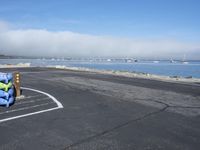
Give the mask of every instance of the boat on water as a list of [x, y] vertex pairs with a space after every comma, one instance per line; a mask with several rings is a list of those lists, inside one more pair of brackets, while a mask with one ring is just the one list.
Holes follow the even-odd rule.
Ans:
[[181, 61], [182, 64], [188, 64], [190, 62], [186, 61], [186, 55], [184, 53], [184, 56], [182, 60]]
[[181, 62], [184, 64], [189, 64], [189, 62], [185, 61]]
[[132, 63], [132, 60], [128, 59], [127, 62], [128, 63]]
[[130, 63], [139, 62], [137, 61], [139, 60], [135, 59], [129, 58], [131, 59], [125, 59], [125, 62]]
[[176, 63], [176, 61], [174, 61], [171, 57], [170, 62], [171, 63]]
[[159, 61], [155, 60], [157, 61], [153, 61], [153, 63], [159, 63]]
[[111, 62], [111, 59], [107, 59], [107, 62]]

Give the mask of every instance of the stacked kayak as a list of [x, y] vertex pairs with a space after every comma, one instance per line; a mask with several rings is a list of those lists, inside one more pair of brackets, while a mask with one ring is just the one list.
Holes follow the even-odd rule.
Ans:
[[8, 107], [12, 104], [14, 103], [14, 89], [12, 81], [13, 81], [13, 77], [11, 73], [0, 73], [0, 105], [4, 105], [4, 106]]

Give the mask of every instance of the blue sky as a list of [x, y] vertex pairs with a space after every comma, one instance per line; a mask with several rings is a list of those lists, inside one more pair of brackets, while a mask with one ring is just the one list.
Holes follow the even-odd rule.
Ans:
[[176, 37], [191, 36], [187, 39], [199, 39], [200, 27], [200, 0], [60, 0], [56, 1], [46, 0], [34, 0], [30, 1], [26, 0], [0, 0], [0, 19], [10, 22], [19, 28], [42, 28], [54, 31], [63, 30], [68, 30], [76, 32], [100, 35], [109, 35], [129, 37], [163, 37], [167, 36]]
[[200, 0], [53, 0], [55, 1], [47, 0], [0, 0], [0, 20], [5, 22], [11, 25], [12, 29], [18, 29], [25, 30], [32, 29], [39, 30], [44, 29], [50, 32], [68, 31], [81, 34], [87, 34], [95, 36], [110, 36], [120, 38], [154, 39], [159, 39], [176, 40], [184, 42], [199, 42], [200, 38]]

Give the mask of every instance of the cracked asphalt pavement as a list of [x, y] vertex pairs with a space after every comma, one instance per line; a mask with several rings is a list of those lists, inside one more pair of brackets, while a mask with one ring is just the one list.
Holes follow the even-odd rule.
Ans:
[[[200, 150], [200, 85], [196, 84], [177, 83], [158, 81], [147, 79], [131, 78], [87, 72], [72, 71], [68, 70], [41, 68], [19, 68], [17, 69], [0, 69], [3, 72], [7, 72], [20, 71], [22, 78], [22, 86], [39, 90], [49, 93], [62, 103], [65, 108], [0, 123], [0, 149], [25, 150], [46, 149], [53, 150], [82, 149], [86, 150], [90, 149], [95, 150], [101, 149], [116, 150], [158, 150], [162, 150], [166, 149], [175, 150]], [[8, 110], [17, 106], [13, 105]], [[1, 110], [6, 108], [0, 107]], [[34, 96], [31, 100], [34, 101]]]

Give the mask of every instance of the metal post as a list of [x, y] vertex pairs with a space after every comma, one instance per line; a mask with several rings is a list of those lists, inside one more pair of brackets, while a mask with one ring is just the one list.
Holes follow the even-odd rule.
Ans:
[[20, 73], [19, 72], [15, 72], [14, 75], [14, 85], [15, 89], [16, 97], [19, 97], [21, 95], [20, 84]]

